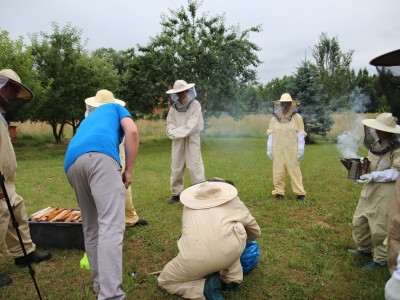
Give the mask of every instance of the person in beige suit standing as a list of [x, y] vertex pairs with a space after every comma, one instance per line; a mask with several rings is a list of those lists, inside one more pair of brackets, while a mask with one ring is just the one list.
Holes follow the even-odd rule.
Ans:
[[243, 274], [240, 257], [246, 245], [246, 241], [251, 241], [261, 236], [261, 230], [255, 219], [243, 202], [239, 199], [237, 190], [233, 185], [226, 182], [211, 182], [207, 181], [192, 186], [183, 191], [180, 196], [180, 200], [184, 206], [182, 216], [182, 234], [178, 242], [179, 254], [165, 266], [158, 279], [158, 285], [170, 293], [189, 299], [223, 299], [220, 290], [232, 290], [243, 281]]

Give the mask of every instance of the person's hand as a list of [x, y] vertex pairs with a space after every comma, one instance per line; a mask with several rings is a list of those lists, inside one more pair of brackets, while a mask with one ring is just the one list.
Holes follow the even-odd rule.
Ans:
[[390, 300], [400, 299], [400, 281], [397, 280], [392, 277], [387, 281], [387, 282], [385, 286], [385, 299]]
[[122, 174], [122, 176], [123, 184], [127, 190], [130, 185], [132, 181], [132, 176], [131, 172], [129, 172], [125, 170]]
[[373, 178], [372, 175], [373, 174], [365, 174], [361, 176], [360, 177], [357, 181], [359, 183], [367, 183], [371, 182]]
[[176, 139], [175, 138], [171, 131], [172, 130], [167, 129], [166, 132], [167, 136], [172, 140]]

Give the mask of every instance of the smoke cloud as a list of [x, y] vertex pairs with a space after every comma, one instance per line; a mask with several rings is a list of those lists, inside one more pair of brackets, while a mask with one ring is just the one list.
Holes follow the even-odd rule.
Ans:
[[[342, 158], [359, 158], [358, 152], [360, 144], [364, 137], [364, 126], [362, 123], [363, 118], [361, 116], [357, 116], [357, 117], [350, 129], [338, 135], [337, 140], [337, 147], [340, 153]], [[351, 109], [353, 113], [363, 113], [366, 111], [366, 107], [370, 102], [369, 97], [361, 92], [361, 90], [357, 87], [349, 96], [349, 100], [352, 105], [352, 109]]]

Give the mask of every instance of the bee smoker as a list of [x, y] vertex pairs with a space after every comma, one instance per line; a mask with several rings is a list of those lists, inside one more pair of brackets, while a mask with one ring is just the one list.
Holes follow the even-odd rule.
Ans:
[[363, 157], [359, 158], [341, 158], [340, 161], [348, 171], [348, 173], [347, 178], [351, 180], [357, 180], [361, 177], [360, 176], [365, 174], [368, 173], [368, 170], [370, 162], [367, 157]]

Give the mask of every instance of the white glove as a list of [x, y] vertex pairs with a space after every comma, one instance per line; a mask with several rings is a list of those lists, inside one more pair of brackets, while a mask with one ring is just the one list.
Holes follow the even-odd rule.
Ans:
[[267, 155], [272, 161], [273, 159], [273, 152], [272, 147], [273, 149], [272, 145], [273, 139], [273, 133], [272, 133], [268, 135], [267, 148]]
[[400, 281], [397, 280], [392, 276], [387, 282], [385, 286], [385, 299], [388, 300], [400, 300]]
[[359, 183], [368, 183], [372, 181], [373, 177], [373, 175], [369, 173], [370, 174], [365, 174], [361, 176], [360, 177], [357, 181]]
[[167, 127], [166, 132], [167, 136], [172, 140], [176, 139], [175, 138], [171, 133], [169, 129]]
[[297, 160], [300, 161], [303, 159], [304, 153], [305, 143], [305, 139], [304, 132], [298, 132], [298, 147], [297, 156]]

